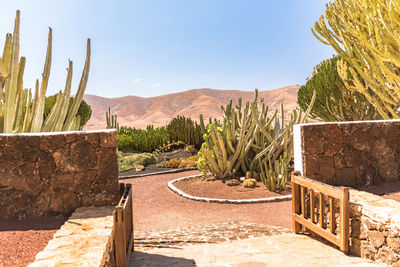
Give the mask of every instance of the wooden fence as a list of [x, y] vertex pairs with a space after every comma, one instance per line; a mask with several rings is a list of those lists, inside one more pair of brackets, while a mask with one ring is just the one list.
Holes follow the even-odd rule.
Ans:
[[120, 192], [121, 198], [113, 213], [114, 219], [114, 247], [115, 259], [116, 267], [124, 267], [128, 266], [130, 256], [133, 249], [133, 234], [132, 199], [132, 191], [131, 184], [126, 184], [120, 183]]
[[[308, 178], [297, 176], [293, 173], [292, 178], [292, 202], [293, 224], [293, 229], [295, 233], [299, 233], [302, 226], [310, 230], [331, 242], [339, 247], [341, 251], [347, 253], [349, 248], [349, 188], [345, 187], [334, 187]], [[336, 211], [335, 203], [339, 202], [339, 210], [338, 214], [339, 218], [339, 227], [337, 232]], [[326, 211], [326, 202], [329, 202], [329, 209]]]

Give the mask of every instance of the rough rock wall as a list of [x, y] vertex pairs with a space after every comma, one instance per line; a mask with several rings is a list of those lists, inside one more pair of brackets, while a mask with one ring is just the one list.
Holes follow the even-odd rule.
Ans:
[[83, 206], [98, 206], [115, 205], [118, 198], [118, 171], [116, 130], [104, 130], [102, 131], [72, 132], [30, 134], [0, 134], [0, 218], [16, 218], [63, 215], [68, 216], [77, 208]]
[[342, 185], [351, 186], [357, 188], [369, 185], [395, 181], [400, 179], [400, 120], [392, 120], [390, 121], [375, 121], [355, 122], [333, 123], [322, 123], [295, 125], [295, 169], [301, 171], [303, 176], [333, 185]]
[[357, 256], [393, 266], [400, 266], [400, 203], [396, 201], [383, 198], [369, 193], [356, 190], [350, 190], [350, 213], [351, 225], [350, 252]]

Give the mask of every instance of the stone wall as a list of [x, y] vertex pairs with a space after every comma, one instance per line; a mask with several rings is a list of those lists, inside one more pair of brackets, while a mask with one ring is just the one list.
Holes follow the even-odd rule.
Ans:
[[100, 267], [107, 266], [115, 266], [114, 250], [113, 239], [114, 241], [113, 225], [114, 221], [113, 214], [115, 207], [106, 206], [104, 207], [88, 207], [78, 208], [58, 231], [54, 235], [45, 248], [35, 256], [35, 261], [29, 265], [29, 267], [50, 266], [96, 266]]
[[355, 255], [358, 256], [394, 266], [400, 266], [400, 203], [396, 201], [380, 197], [369, 193], [356, 190], [350, 190], [350, 213], [351, 225], [350, 252]]
[[0, 134], [0, 218], [16, 218], [63, 215], [68, 216], [78, 207], [87, 206], [98, 206], [115, 205], [118, 198], [118, 171], [116, 130], [104, 130], [100, 131], [20, 134]]
[[[400, 180], [400, 120], [383, 121], [348, 122], [336, 123], [318, 123], [295, 125], [294, 132], [295, 164], [295, 170], [300, 171], [302, 175], [328, 184], [342, 186], [349, 186], [356, 188]], [[353, 189], [350, 192], [350, 215], [351, 225], [350, 250], [352, 254], [394, 266], [400, 266], [400, 203], [393, 200], [385, 199], [379, 196]]]
[[302, 175], [319, 181], [333, 185], [344, 185], [358, 188], [370, 185], [396, 181], [400, 179], [400, 120], [392, 120], [390, 121], [375, 121], [353, 122], [331, 123], [315, 123], [295, 125], [294, 131], [295, 147], [295, 169], [300, 171]]

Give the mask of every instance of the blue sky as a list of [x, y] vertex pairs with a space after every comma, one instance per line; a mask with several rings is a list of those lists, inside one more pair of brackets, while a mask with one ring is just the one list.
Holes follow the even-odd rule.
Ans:
[[48, 94], [53, 94], [64, 87], [68, 57], [74, 62], [73, 93], [77, 89], [85, 57], [86, 38], [90, 37], [92, 41], [92, 63], [86, 93], [109, 97], [132, 95], [147, 97], [199, 88], [253, 90], [257, 87], [261, 90], [268, 90], [295, 84], [304, 84], [316, 64], [334, 54], [333, 49], [320, 43], [312, 34], [310, 29], [314, 23], [324, 12], [326, 0], [285, 0], [281, 1], [253, 0], [139, 0], [126, 1], [80, 0], [57, 1], [31, 0], [22, 1], [14, 0], [3, 2], [0, 11], [0, 38], [1, 50], [6, 32], [12, 32], [16, 8], [21, 10], [21, 55], [28, 57], [24, 79], [24, 87], [33, 87], [35, 79], [40, 77], [43, 67], [46, 47], [48, 27], [53, 28], [53, 59]]

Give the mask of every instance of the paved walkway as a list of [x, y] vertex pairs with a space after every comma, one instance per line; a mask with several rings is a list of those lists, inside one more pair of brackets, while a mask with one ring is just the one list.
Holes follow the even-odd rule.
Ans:
[[360, 258], [348, 256], [336, 249], [304, 235], [296, 235], [292, 233], [283, 233], [260, 237], [250, 237], [246, 239], [209, 244], [192, 244], [181, 247], [180, 249], [167, 247], [161, 248], [153, 248], [149, 250], [141, 251], [137, 249], [133, 254], [129, 266], [134, 267], [151, 267], [155, 266], [184, 267], [194, 266], [221, 267], [246, 267], [283, 266], [287, 267], [292, 266], [330, 266], [380, 266]]
[[207, 266], [211, 267], [224, 266], [240, 267], [279, 266], [371, 266], [375, 265], [359, 258], [347, 256], [335, 248], [303, 235], [294, 235], [289, 228], [291, 227], [291, 201], [238, 205], [197, 202], [180, 197], [167, 188], [168, 181], [181, 177], [197, 174], [197, 170], [182, 173], [136, 178], [122, 181], [133, 184], [133, 200], [135, 249], [129, 266], [141, 267], [166, 266]]

